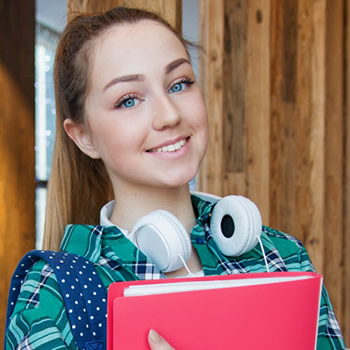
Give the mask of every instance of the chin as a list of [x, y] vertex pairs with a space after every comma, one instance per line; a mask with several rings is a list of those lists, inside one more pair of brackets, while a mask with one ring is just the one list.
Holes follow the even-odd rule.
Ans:
[[191, 180], [196, 176], [197, 172], [186, 172], [186, 174], [173, 174], [162, 181], [159, 183], [163, 183], [163, 187], [168, 188], [172, 188], [183, 187], [184, 185], [188, 185]]

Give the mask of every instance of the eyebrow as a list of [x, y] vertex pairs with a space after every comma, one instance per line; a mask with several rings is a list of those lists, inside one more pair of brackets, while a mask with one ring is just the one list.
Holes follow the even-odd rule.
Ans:
[[141, 81], [144, 81], [144, 76], [140, 74], [131, 74], [133, 75], [128, 75], [116, 78], [109, 82], [105, 87], [103, 91], [105, 91], [111, 86], [121, 82]]
[[165, 66], [165, 73], [168, 74], [179, 66], [185, 63], [191, 64], [190, 63], [190, 61], [188, 59], [184, 58], [181, 58], [177, 59]]
[[[143, 81], [144, 81], [144, 75], [140, 74], [130, 74], [132, 75], [127, 75], [120, 77], [116, 78], [111, 81], [104, 87], [103, 91], [105, 91], [110, 87], [118, 83], [122, 82]], [[179, 66], [185, 63], [191, 64], [189, 60], [185, 58], [180, 58], [173, 61], [166, 65], [164, 69], [166, 75], [167, 74], [168, 74]]]

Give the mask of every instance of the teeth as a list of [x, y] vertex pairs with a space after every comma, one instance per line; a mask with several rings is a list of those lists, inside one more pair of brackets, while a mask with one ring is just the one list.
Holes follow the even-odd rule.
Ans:
[[175, 143], [175, 144], [164, 146], [163, 147], [152, 150], [154, 152], [173, 152], [179, 150], [186, 142], [185, 138], [184, 140], [180, 140], [180, 141]]

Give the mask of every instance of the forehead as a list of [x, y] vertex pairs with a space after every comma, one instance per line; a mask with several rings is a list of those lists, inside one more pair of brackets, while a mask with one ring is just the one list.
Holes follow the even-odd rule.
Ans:
[[126, 74], [143, 73], [138, 70], [152, 66], [159, 69], [159, 65], [165, 65], [174, 59], [183, 57], [188, 58], [186, 50], [183, 44], [172, 31], [161, 24], [150, 20], [146, 20], [133, 24], [129, 24], [117, 25], [109, 30], [100, 37], [94, 46], [94, 52], [92, 66], [92, 73], [95, 77], [108, 69], [113, 69], [113, 74]]
[[130, 41], [135, 41], [140, 40], [144, 43], [146, 42], [155, 44], [158, 40], [156, 39], [162, 39], [164, 38], [171, 41], [175, 41], [183, 47], [183, 45], [181, 42], [173, 32], [162, 24], [158, 22], [150, 20], [142, 20], [136, 23], [131, 23], [117, 24], [105, 32], [102, 36], [100, 41], [102, 46], [107, 41], [119, 41], [122, 43], [126, 44]]

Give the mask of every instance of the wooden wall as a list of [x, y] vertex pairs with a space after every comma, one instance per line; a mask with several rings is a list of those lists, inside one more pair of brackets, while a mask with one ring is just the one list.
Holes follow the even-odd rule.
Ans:
[[0, 0], [0, 311], [0, 341], [2, 345], [10, 278], [19, 260], [25, 252], [34, 248], [35, 240], [35, 183], [34, 160], [34, 38], [35, 0], [22, 0]]
[[264, 223], [294, 235], [303, 241], [318, 272], [324, 275], [325, 282], [348, 345], [350, 341], [350, 191], [350, 168], [346, 160], [350, 157], [349, 100], [349, 29], [350, 8], [344, 0], [200, 0], [200, 31], [201, 41], [208, 54], [201, 59], [201, 82], [208, 107], [211, 143], [199, 177], [199, 189], [220, 195], [235, 194], [246, 195], [257, 203], [262, 213]]

